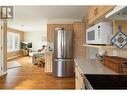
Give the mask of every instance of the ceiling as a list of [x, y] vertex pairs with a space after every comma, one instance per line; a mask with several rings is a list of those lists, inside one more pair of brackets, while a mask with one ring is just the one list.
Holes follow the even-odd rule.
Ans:
[[87, 15], [88, 6], [15, 6], [14, 14], [14, 19], [9, 21], [8, 24], [8, 26], [13, 28], [22, 30], [28, 32], [40, 32], [44, 31], [45, 33], [47, 26], [46, 28], [47, 23], [55, 23], [55, 19], [57, 23], [58, 21], [58, 20], [62, 22], [66, 21], [67, 23], [67, 21], [71, 22], [72, 20], [72, 22], [78, 20], [76, 21], [83, 19], [83, 17]]

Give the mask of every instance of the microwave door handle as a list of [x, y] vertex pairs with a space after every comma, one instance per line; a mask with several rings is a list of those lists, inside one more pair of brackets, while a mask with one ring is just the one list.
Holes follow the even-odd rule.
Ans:
[[98, 39], [100, 39], [100, 29], [98, 32]]

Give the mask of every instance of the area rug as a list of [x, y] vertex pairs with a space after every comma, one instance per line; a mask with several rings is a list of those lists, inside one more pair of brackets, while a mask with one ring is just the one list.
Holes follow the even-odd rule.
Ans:
[[22, 66], [19, 62], [15, 61], [11, 61], [7, 63], [7, 68], [10, 69], [20, 67]]

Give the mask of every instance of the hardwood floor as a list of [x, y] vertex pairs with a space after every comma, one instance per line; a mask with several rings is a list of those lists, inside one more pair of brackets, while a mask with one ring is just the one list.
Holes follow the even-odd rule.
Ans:
[[73, 78], [56, 78], [51, 75], [53, 74], [47, 74], [44, 72], [44, 68], [40, 67], [36, 67], [38, 66], [32, 64], [32, 58], [26, 57], [20, 57], [22, 58], [18, 58], [15, 60], [19, 62], [20, 64], [21, 62], [22, 67], [15, 68], [11, 69], [8, 70], [8, 74], [6, 75], [1, 76], [0, 79], [0, 89], [45, 89], [43, 90], [47, 89], [51, 90], [52, 89], [74, 89], [75, 87], [75, 79]]

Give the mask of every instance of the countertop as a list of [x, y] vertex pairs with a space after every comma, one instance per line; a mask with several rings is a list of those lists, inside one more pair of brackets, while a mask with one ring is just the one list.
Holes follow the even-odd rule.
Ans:
[[96, 61], [95, 60], [91, 60], [83, 58], [75, 58], [74, 60], [75, 62], [80, 68], [83, 74], [119, 74], [111, 70], [105, 66], [101, 63], [96, 63]]

